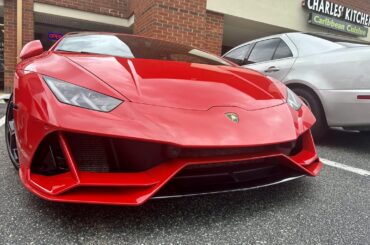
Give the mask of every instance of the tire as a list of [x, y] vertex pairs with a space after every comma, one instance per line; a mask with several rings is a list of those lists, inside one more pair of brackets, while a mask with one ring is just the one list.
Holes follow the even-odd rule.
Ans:
[[19, 170], [20, 166], [18, 155], [17, 143], [14, 124], [13, 109], [14, 107], [13, 96], [12, 94], [7, 104], [6, 114], [5, 123], [5, 140], [7, 148], [8, 154], [13, 165], [16, 170]]
[[312, 92], [307, 89], [298, 87], [294, 88], [294, 86], [292, 89], [302, 100], [305, 104], [309, 107], [316, 118], [316, 122], [314, 126], [312, 127], [311, 131], [313, 136], [316, 140], [320, 140], [324, 137], [328, 130], [328, 126], [326, 120], [325, 114], [320, 101], [318, 97]]

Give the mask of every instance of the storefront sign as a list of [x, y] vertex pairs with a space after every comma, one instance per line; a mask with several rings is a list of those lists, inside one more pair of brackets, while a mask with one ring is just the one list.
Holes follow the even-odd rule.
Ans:
[[305, 0], [304, 5], [306, 8], [312, 11], [323, 14], [331, 16], [349, 22], [357, 24], [363, 26], [370, 26], [370, 15], [361, 11], [354, 9], [346, 7], [342, 5], [325, 0]]
[[63, 37], [63, 34], [51, 32], [49, 32], [48, 35], [48, 39], [51, 40], [58, 40]]
[[367, 37], [368, 33], [368, 28], [348, 22], [343, 21], [338, 19], [323, 15], [315, 13], [310, 13], [309, 22], [311, 24], [320, 26], [335, 30], [362, 37]]

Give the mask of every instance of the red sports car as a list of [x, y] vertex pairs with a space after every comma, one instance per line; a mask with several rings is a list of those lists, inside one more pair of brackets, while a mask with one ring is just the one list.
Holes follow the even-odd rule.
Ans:
[[22, 62], [18, 64], [14, 80], [14, 89], [7, 108], [6, 141], [11, 160], [19, 172], [22, 182], [33, 193], [45, 199], [53, 201], [129, 205], [139, 205], [151, 198], [191, 195], [239, 190], [274, 184], [302, 176], [316, 176], [322, 167], [310, 131], [315, 119], [311, 112], [292, 92], [279, 82], [253, 71], [243, 69], [217, 56], [183, 45], [138, 36], [106, 33], [72, 33], [63, 37], [48, 51], [44, 52], [40, 41], [33, 41], [25, 45], [20, 55]]

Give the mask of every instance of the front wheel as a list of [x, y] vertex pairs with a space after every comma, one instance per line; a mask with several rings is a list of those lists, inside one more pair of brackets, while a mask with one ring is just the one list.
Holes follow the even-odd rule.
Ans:
[[321, 103], [315, 94], [314, 93], [306, 89], [302, 88], [292, 88], [292, 89], [297, 95], [309, 108], [312, 112], [316, 118], [316, 122], [314, 126], [312, 127], [311, 131], [315, 139], [318, 140], [324, 137], [328, 130], [326, 119]]
[[6, 139], [5, 139], [9, 157], [10, 157], [12, 163], [16, 170], [19, 170], [20, 164], [19, 165], [18, 151], [17, 146], [14, 120], [13, 111], [14, 107], [13, 96], [12, 94], [7, 105], [5, 123], [5, 135]]

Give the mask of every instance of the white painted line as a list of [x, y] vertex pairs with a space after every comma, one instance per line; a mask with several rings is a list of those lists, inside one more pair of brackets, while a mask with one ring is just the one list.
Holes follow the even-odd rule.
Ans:
[[0, 117], [0, 127], [2, 127], [5, 123], [5, 117], [4, 115], [1, 119]]
[[1, 100], [8, 99], [10, 98], [10, 94], [1, 94], [0, 97]]
[[333, 167], [334, 167], [347, 171], [358, 174], [364, 176], [370, 176], [370, 171], [365, 170], [354, 167], [349, 166], [341, 163], [339, 163], [332, 161], [326, 159], [320, 158], [321, 162], [326, 165]]
[[9, 100], [10, 96], [10, 94], [1, 94], [0, 97], [0, 104], [5, 104], [5, 100]]

